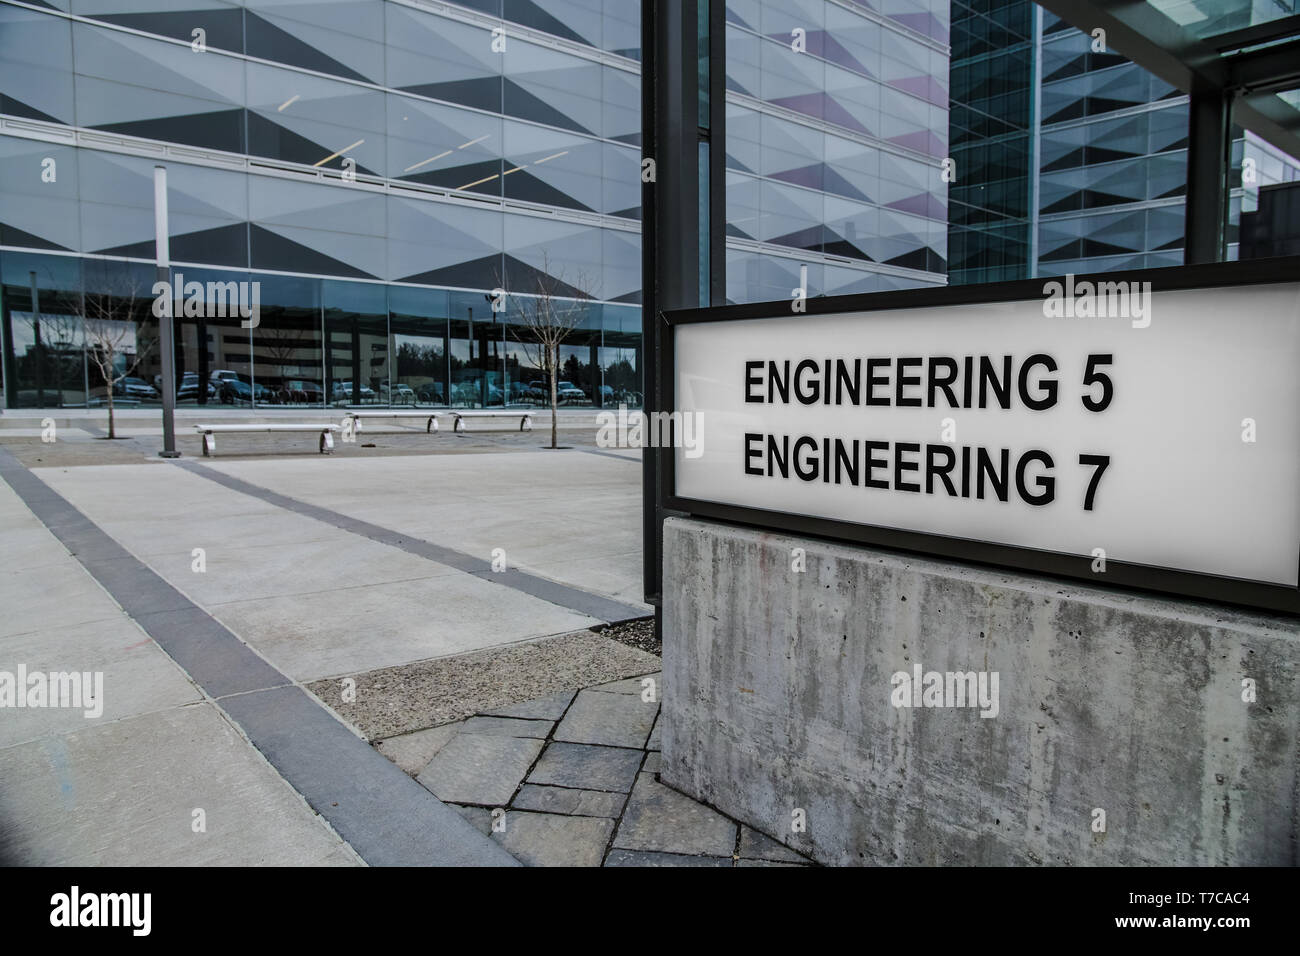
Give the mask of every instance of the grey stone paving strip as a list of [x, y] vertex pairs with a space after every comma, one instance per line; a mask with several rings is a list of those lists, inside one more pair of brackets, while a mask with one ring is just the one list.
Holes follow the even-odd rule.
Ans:
[[644, 618], [647, 611], [576, 588], [513, 569], [494, 573], [489, 561], [289, 497], [191, 461], [177, 459], [171, 463], [229, 488], [298, 514], [313, 518], [329, 525], [531, 595], [540, 599], [608, 623]]
[[519, 865], [516, 860], [343, 725], [336, 717], [136, 558], [4, 450], [0, 448], [0, 477], [141, 627], [223, 708], [273, 766], [366, 862], [372, 865]]
[[598, 449], [586, 448], [581, 448], [580, 450], [585, 453], [607, 457], [640, 465], [642, 463], [640, 458], [624, 455]]

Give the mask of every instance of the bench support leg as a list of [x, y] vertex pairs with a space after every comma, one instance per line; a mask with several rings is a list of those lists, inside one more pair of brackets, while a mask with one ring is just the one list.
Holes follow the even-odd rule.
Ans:
[[334, 447], [333, 437], [331, 431], [322, 431], [320, 439], [320, 453], [325, 454], [331, 453]]
[[205, 433], [202, 435], [203, 447], [203, 457], [209, 457], [215, 454], [215, 436], [211, 433]]
[[454, 424], [453, 431], [456, 432], [463, 432], [467, 430], [463, 418], [457, 417]]
[[530, 415], [524, 415], [521, 420], [520, 431], [532, 431], [532, 421]]
[[436, 416], [430, 416], [427, 423], [426, 428], [427, 433], [437, 432], [439, 429], [438, 421]]

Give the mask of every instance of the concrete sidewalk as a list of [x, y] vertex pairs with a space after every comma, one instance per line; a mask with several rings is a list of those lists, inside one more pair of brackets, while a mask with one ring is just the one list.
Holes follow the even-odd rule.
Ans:
[[123, 611], [40, 522], [7, 484], [0, 483], [0, 524], [9, 560], [0, 575], [0, 671], [14, 673], [20, 664], [29, 670], [103, 672], [103, 717], [88, 720], [81, 709], [5, 709], [0, 719], [0, 862], [31, 865], [358, 865], [361, 859], [305, 803], [186, 674]]
[[[72, 709], [0, 709], [0, 773], [8, 782], [0, 799], [0, 856], [11, 862], [156, 864], [514, 862], [509, 856], [364, 743], [337, 691], [346, 675], [380, 674], [550, 643], [601, 621], [640, 616], [639, 479], [636, 451], [538, 453], [538, 444], [502, 447], [491, 433], [432, 445], [424, 435], [384, 438], [402, 451], [351, 460], [277, 449], [275, 458], [242, 459], [236, 442], [225, 443], [231, 460], [160, 462], [150, 438], [109, 442], [67, 428], [48, 446], [9, 419], [0, 430], [0, 516], [11, 561], [0, 577], [0, 599], [12, 610], [0, 631], [0, 670], [103, 671], [104, 716], [93, 720]], [[509, 692], [522, 701], [539, 678], [578, 688], [583, 680], [645, 672], [629, 650], [595, 637], [555, 648], [582, 648], [579, 660], [543, 675], [529, 673]]]

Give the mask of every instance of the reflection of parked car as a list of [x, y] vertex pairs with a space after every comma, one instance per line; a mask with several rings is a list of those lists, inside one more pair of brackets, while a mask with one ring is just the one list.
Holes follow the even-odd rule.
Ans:
[[415, 404], [415, 393], [407, 384], [401, 383], [393, 384], [390, 389], [389, 383], [381, 383], [380, 388], [381, 401], [388, 401], [394, 404]]
[[525, 400], [543, 403], [549, 402], [549, 387], [548, 383], [541, 381], [534, 381], [529, 383], [524, 392], [524, 398]]
[[175, 397], [177, 401], [197, 399], [198, 395], [198, 377], [196, 372], [183, 372], [181, 381], [177, 389]]
[[453, 404], [470, 406], [475, 405], [480, 401], [481, 394], [479, 382], [475, 381], [468, 381], [457, 384], [453, 389], [452, 396]]
[[419, 401], [436, 404], [440, 404], [445, 402], [445, 394], [443, 383], [435, 381], [420, 385], [416, 390]]
[[314, 382], [302, 380], [287, 380], [282, 388], [280, 393], [282, 398], [287, 394], [289, 401], [307, 404], [322, 404], [324, 400], [324, 392], [320, 385]]
[[[197, 400], [199, 396], [199, 381], [197, 372], [184, 372], [176, 396], [177, 401]], [[216, 397], [217, 391], [216, 385], [211, 382], [206, 384], [207, 398], [211, 399]]]
[[471, 406], [476, 406], [482, 403], [489, 405], [505, 405], [505, 394], [500, 387], [492, 383], [487, 383], [486, 389], [481, 379], [462, 382], [453, 388], [453, 404]]
[[[351, 402], [353, 398], [353, 383], [349, 381], [336, 381], [332, 382], [332, 392], [333, 400], [338, 401]], [[376, 397], [374, 390], [363, 384], [359, 388], [359, 397], [361, 402], [366, 403], [375, 401]]]
[[557, 382], [557, 400], [562, 403], [570, 401], [584, 401], [587, 397], [585, 392], [578, 388], [570, 382], [564, 381]]
[[218, 394], [222, 404], [252, 403], [254, 393], [252, 388], [247, 382], [237, 379], [224, 379], [220, 381]]
[[138, 377], [127, 376], [114, 383], [113, 391], [115, 395], [138, 399], [156, 399], [160, 397], [159, 391]]

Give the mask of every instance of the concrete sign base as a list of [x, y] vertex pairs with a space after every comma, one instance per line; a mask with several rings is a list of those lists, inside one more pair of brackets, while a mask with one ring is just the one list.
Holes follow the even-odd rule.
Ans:
[[1286, 617], [1133, 593], [1070, 583], [684, 518], [666, 521], [664, 539], [663, 781], [827, 864], [1296, 865], [1298, 851], [1297, 766], [1300, 738], [1300, 624]]

